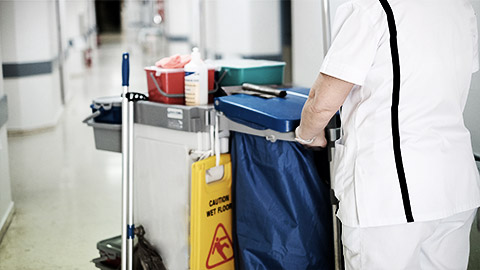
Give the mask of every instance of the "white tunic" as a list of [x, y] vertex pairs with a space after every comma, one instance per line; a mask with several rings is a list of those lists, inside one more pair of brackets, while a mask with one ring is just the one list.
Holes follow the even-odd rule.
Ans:
[[[463, 113], [471, 81], [471, 73], [478, 70], [477, 26], [474, 12], [468, 0], [389, 0], [396, 21], [401, 81], [398, 115], [401, 147], [409, 199], [414, 221], [425, 221], [439, 219], [480, 206], [480, 181], [478, 171], [473, 157], [470, 134], [464, 125]], [[338, 215], [344, 225], [352, 227], [367, 227], [407, 223], [393, 149], [391, 113], [393, 86], [393, 75], [389, 33], [386, 14], [378, 0], [356, 0], [347, 2], [338, 8], [332, 33], [333, 42], [321, 68], [322, 73], [356, 84], [344, 104], [341, 115], [344, 135], [336, 144], [336, 149], [333, 187], [340, 204]]]

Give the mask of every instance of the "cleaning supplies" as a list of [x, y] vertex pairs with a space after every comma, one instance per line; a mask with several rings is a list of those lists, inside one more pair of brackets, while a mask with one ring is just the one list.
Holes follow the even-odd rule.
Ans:
[[185, 103], [187, 106], [206, 105], [208, 104], [208, 69], [206, 64], [202, 61], [200, 51], [195, 47], [192, 51], [190, 63], [186, 64], [184, 68], [185, 74]]

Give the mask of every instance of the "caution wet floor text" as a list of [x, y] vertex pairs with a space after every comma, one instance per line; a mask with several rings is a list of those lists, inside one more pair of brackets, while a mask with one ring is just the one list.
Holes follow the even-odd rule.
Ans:
[[234, 270], [234, 257], [232, 235], [232, 209], [233, 203], [231, 193], [232, 180], [231, 173], [231, 163], [229, 154], [221, 155], [220, 164], [224, 169], [223, 177], [219, 180], [206, 184], [206, 174], [207, 170], [216, 166], [215, 157], [211, 157], [207, 159], [192, 164], [191, 234], [191, 246], [190, 269], [199, 270]]

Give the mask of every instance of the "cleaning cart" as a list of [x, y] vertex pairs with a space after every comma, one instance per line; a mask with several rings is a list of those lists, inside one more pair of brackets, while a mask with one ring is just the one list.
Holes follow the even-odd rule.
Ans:
[[279, 97], [265, 98], [243, 94], [220, 97], [215, 100], [215, 107], [222, 115], [223, 128], [231, 131], [231, 149], [234, 185], [235, 211], [234, 225], [236, 252], [236, 269], [332, 269], [334, 264], [334, 242], [332, 220], [332, 210], [330, 205], [329, 168], [329, 154], [327, 150], [317, 152], [302, 146], [294, 141], [294, 130], [299, 124], [302, 109], [310, 89], [298, 88], [285, 89], [287, 94], [284, 98]]
[[[211, 105], [192, 107], [138, 100], [131, 108], [133, 115], [129, 138], [134, 138], [131, 144], [134, 164], [127, 172], [133, 172], [134, 181], [130, 181], [133, 198], [128, 201], [133, 205], [129, 212], [133, 214], [135, 222], [144, 226], [150, 242], [160, 253], [167, 269], [233, 269], [233, 263], [239, 269], [262, 267], [269, 269], [324, 269], [333, 267], [334, 227], [331, 222], [330, 191], [328, 184], [329, 172], [329, 151], [315, 152], [294, 142], [294, 130], [299, 124], [301, 111], [310, 89], [292, 88], [270, 92], [245, 84], [250, 93], [221, 97], [215, 101], [215, 108]], [[119, 136], [109, 137], [116, 141], [125, 136], [120, 136], [121, 130], [114, 130], [90, 123], [99, 136], [117, 132]], [[119, 150], [114, 146], [121, 145], [96, 138], [96, 145], [98, 149]], [[223, 168], [220, 176], [212, 180], [208, 175], [210, 170], [219, 166]], [[228, 131], [231, 131], [231, 155], [220, 154], [228, 152]], [[129, 221], [127, 229], [133, 227], [133, 222]], [[251, 95], [258, 90], [263, 93]], [[108, 147], [100, 143], [109, 142]], [[216, 157], [212, 156], [216, 148]]]
[[[221, 165], [227, 167], [221, 178], [207, 185], [200, 172], [216, 165], [212, 150], [215, 143], [213, 136], [215, 121], [215, 113], [212, 105], [191, 107], [146, 101], [136, 101], [134, 107], [133, 140], [134, 155], [133, 176], [133, 213], [135, 224], [141, 224], [147, 232], [149, 241], [161, 255], [167, 269], [202, 269], [189, 266], [193, 259], [204, 265], [209, 262], [212, 269], [225, 269], [226, 263], [220, 264], [224, 259], [213, 254], [208, 259], [208, 248], [215, 245], [214, 236], [222, 234], [220, 238], [227, 236], [231, 239], [231, 213], [232, 205], [230, 192], [231, 188], [230, 157], [224, 153], [228, 152], [228, 133], [218, 134], [218, 148], [221, 155]], [[86, 123], [94, 128], [96, 149], [121, 152], [121, 126], [117, 123], [99, 123], [91, 119]], [[208, 218], [208, 222], [213, 221], [213, 226], [206, 226], [204, 220], [195, 216], [214, 210], [216, 217]], [[229, 263], [233, 263], [233, 247], [222, 249]], [[197, 239], [193, 248], [193, 236], [208, 235], [209, 239]], [[206, 208], [191, 201], [206, 201]], [[206, 248], [207, 254], [196, 254]], [[215, 231], [221, 222], [222, 227]], [[229, 243], [222, 240], [221, 245]], [[219, 207], [223, 213], [217, 213]], [[220, 203], [217, 198], [222, 198]], [[210, 204], [210, 200], [216, 202]]]
[[[278, 244], [277, 249], [288, 248], [297, 252], [297, 259], [304, 257], [298, 255], [301, 250], [311, 250], [303, 263], [317, 266], [332, 263], [331, 213], [328, 208], [328, 187], [324, 182], [328, 177], [328, 152], [314, 152], [295, 144], [293, 131], [299, 122], [301, 109], [308, 93], [308, 89], [289, 89], [286, 97], [266, 100], [260, 97], [239, 95], [220, 98], [216, 106], [220, 114], [219, 129], [232, 131], [232, 176], [237, 180], [233, 186], [236, 194], [207, 197], [205, 209], [197, 210], [192, 208], [197, 200], [202, 201], [202, 194], [191, 191], [201, 189], [192, 186], [205, 181], [192, 182], [192, 163], [211, 154], [213, 121], [216, 113], [211, 106], [195, 107], [164, 104], [139, 100], [135, 105], [134, 134], [135, 161], [134, 186], [134, 213], [135, 223], [145, 225], [150, 241], [159, 251], [168, 269], [189, 269], [189, 261], [193, 260], [206, 266], [207, 261], [212, 265], [229, 260], [232, 256], [232, 249], [223, 249], [225, 257], [207, 256], [213, 252], [191, 256], [194, 250], [209, 250], [216, 245], [214, 234], [220, 233], [223, 240], [219, 246], [237, 245], [239, 264], [246, 258], [250, 259], [261, 248], [269, 251], [274, 241], [271, 232], [283, 234], [291, 233], [292, 224], [301, 224], [296, 230], [298, 237], [292, 241]], [[237, 218], [232, 221], [237, 227], [237, 233], [225, 230], [218, 221], [210, 227], [216, 230], [207, 234], [210, 239], [200, 240], [209, 243], [195, 247], [188, 239], [194, 230], [195, 211], [202, 214], [220, 208], [229, 211], [237, 204]], [[117, 124], [97, 123], [91, 121], [90, 125], [94, 127], [96, 147], [100, 149], [120, 152], [120, 130], [110, 129]], [[257, 231], [257, 236], [268, 237], [258, 243], [249, 242], [248, 237], [259, 228], [267, 232]], [[250, 104], [250, 112], [228, 109], [237, 105]], [[288, 203], [278, 206], [265, 204], [267, 198]], [[316, 226], [306, 226], [310, 221], [304, 222], [306, 217], [316, 217]], [[267, 108], [276, 108], [285, 113], [281, 116], [270, 113]], [[263, 222], [254, 226], [248, 219], [262, 217]], [[246, 184], [255, 179], [258, 185], [251, 191]], [[286, 263], [274, 260], [266, 262], [266, 267]], [[210, 203], [211, 198], [216, 199], [221, 198], [219, 207]], [[230, 191], [228, 176], [224, 177], [223, 184]], [[312, 235], [306, 239], [305, 229], [311, 230]], [[252, 168], [262, 173], [250, 175]], [[242, 229], [247, 239], [238, 236]], [[227, 151], [224, 137], [222, 152]], [[297, 176], [293, 177], [294, 171], [302, 171]], [[239, 156], [246, 156], [249, 160], [241, 160]], [[261, 212], [267, 207], [274, 211]], [[252, 112], [255, 108], [265, 113]], [[289, 163], [292, 169], [284, 169]], [[255, 250], [247, 246], [255, 244]], [[304, 178], [310, 181], [297, 182]], [[111, 132], [119, 133], [112, 137]], [[246, 181], [238, 182], [243, 177]]]
[[[142, 225], [146, 232], [149, 241], [162, 258], [167, 269], [232, 269], [234, 261], [232, 238], [231, 165], [228, 149], [228, 133], [219, 133], [213, 105], [197, 106], [190, 106], [167, 104], [143, 100], [142, 95], [128, 92], [128, 54], [124, 54], [123, 67], [123, 97], [111, 97], [96, 99], [91, 103], [92, 115], [84, 121], [94, 128], [96, 149], [121, 152], [123, 157], [123, 211], [121, 257], [122, 269], [131, 269], [134, 259], [132, 254], [135, 225]], [[110, 250], [99, 249], [101, 257], [95, 260], [98, 265], [113, 256], [105, 256]]]

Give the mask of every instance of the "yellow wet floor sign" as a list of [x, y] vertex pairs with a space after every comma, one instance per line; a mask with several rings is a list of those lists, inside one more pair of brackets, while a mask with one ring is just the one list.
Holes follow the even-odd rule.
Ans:
[[197, 162], [192, 165], [192, 186], [190, 235], [191, 243], [190, 269], [195, 270], [234, 270], [234, 257], [232, 235], [232, 209], [233, 203], [231, 193], [232, 180], [231, 171], [231, 162], [229, 154], [222, 154], [220, 161], [220, 166], [224, 166], [224, 173], [221, 179], [207, 184], [206, 177], [207, 170], [216, 166], [216, 160], [214, 156], [204, 160]]

